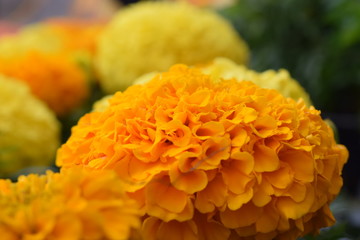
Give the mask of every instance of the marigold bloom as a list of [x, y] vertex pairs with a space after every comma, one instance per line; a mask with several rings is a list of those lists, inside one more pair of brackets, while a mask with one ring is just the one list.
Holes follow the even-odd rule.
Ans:
[[24, 27], [16, 34], [4, 38], [0, 40], [0, 49], [1, 55], [15, 55], [32, 50], [38, 50], [44, 52], [57, 52], [61, 51], [74, 52], [89, 52], [90, 54], [94, 54], [96, 42], [99, 35], [105, 23], [93, 22], [84, 22], [71, 19], [62, 18], [56, 19], [56, 18], [35, 24], [31, 24]]
[[19, 55], [27, 52], [30, 50], [35, 51], [33, 50], [49, 53], [57, 52], [61, 49], [63, 49], [63, 45], [61, 40], [50, 28], [45, 26], [41, 24], [34, 24], [22, 28], [15, 34], [8, 36], [2, 37], [0, 40], [0, 56], [5, 57], [10, 57], [15, 55]]
[[130, 85], [138, 77], [148, 72], [157, 71], [164, 71], [175, 63], [194, 64], [211, 61], [215, 57], [222, 56], [231, 59], [240, 64], [246, 63], [248, 59], [248, 47], [228, 22], [210, 10], [200, 9], [184, 3], [166, 2], [144, 2], [130, 7], [121, 11], [106, 27], [99, 38], [98, 49], [95, 62], [103, 89], [110, 94], [119, 90], [123, 90]]
[[215, 79], [224, 78], [235, 78], [239, 80], [251, 81], [260, 86], [264, 88], [274, 89], [280, 92], [283, 96], [292, 98], [296, 100], [302, 98], [305, 102], [307, 106], [312, 105], [310, 98], [308, 94], [305, 90], [297, 81], [292, 78], [287, 70], [282, 69], [277, 72], [274, 70], [268, 70], [264, 72], [259, 73], [255, 71], [249, 69], [242, 65], [238, 65], [234, 62], [229, 59], [223, 58], [217, 58], [210, 64], [202, 67], [204, 73], [209, 74]]
[[10, 79], [4, 76], [0, 75], [0, 152], [0, 176], [5, 177], [10, 175], [22, 168], [35, 165], [49, 166], [54, 161], [55, 157], [55, 153], [60, 144], [60, 125], [52, 111], [42, 102], [33, 96], [26, 85], [14, 79]]
[[275, 90], [261, 88], [250, 82], [233, 79], [216, 81], [196, 68], [189, 68], [183, 65], [176, 65], [167, 72], [156, 75], [153, 80], [145, 84], [132, 86], [123, 92], [118, 92], [109, 101], [109, 106], [102, 110], [85, 115], [73, 129], [71, 137], [58, 151], [57, 164], [65, 168], [81, 165], [95, 169], [114, 169], [129, 185], [129, 195], [138, 201], [144, 214], [143, 233], [144, 239], [207, 239], [216, 240], [249, 238], [254, 239], [293, 239], [308, 233], [316, 233], [320, 227], [332, 225], [334, 219], [329, 209], [329, 204], [339, 192], [342, 185], [341, 170], [348, 157], [347, 149], [335, 142], [331, 128], [322, 119], [319, 112], [312, 107], [308, 108], [303, 102], [284, 97]]
[[88, 22], [65, 18], [54, 19], [50, 19], [39, 23], [27, 25], [14, 35], [6, 37], [0, 39], [0, 56], [5, 57], [13, 57], [28, 53], [30, 51], [39, 51], [43, 53], [49, 53], [53, 54], [66, 53], [73, 60], [73, 64], [78, 66], [87, 74], [89, 79], [94, 79], [93, 57], [98, 36], [104, 25], [102, 22]]
[[55, 114], [62, 115], [68, 113], [80, 105], [87, 97], [89, 93], [89, 87], [86, 78], [85, 73], [77, 66], [71, 60], [66, 54], [47, 54], [37, 51], [30, 51], [25, 54], [15, 55], [11, 57], [0, 57], [0, 73], [6, 76], [16, 78], [26, 83], [30, 88], [33, 94], [48, 104], [49, 107], [57, 113]]
[[52, 32], [56, 35], [62, 40], [63, 48], [71, 50], [81, 50], [86, 51], [92, 54], [95, 54], [96, 48], [96, 43], [99, 36], [104, 27], [105, 23], [101, 22], [93, 21], [92, 22], [66, 18], [56, 18], [54, 19], [50, 19], [45, 23]]
[[[303, 99], [303, 100], [308, 107], [312, 105], [310, 98], [308, 94], [302, 86], [295, 80], [291, 77], [287, 70], [282, 69], [277, 72], [274, 70], [269, 70], [260, 73], [249, 69], [243, 65], [238, 65], [234, 62], [229, 59], [223, 58], [216, 58], [209, 64], [201, 64], [197, 66], [206, 74], [210, 74], [214, 81], [218, 81], [223, 78], [227, 79], [231, 78], [235, 78], [239, 81], [250, 81], [263, 88], [274, 89], [280, 92], [283, 96], [291, 98], [295, 100]], [[135, 80], [134, 84], [143, 84], [151, 80], [158, 72], [152, 72], [143, 75]]]
[[98, 240], [102, 239], [125, 240], [130, 238], [132, 230], [140, 227], [139, 212], [136, 208], [136, 203], [126, 196], [122, 183], [114, 172], [108, 171], [87, 172], [80, 169], [74, 169], [65, 173], [53, 173], [48, 171], [46, 175], [36, 175], [20, 176], [17, 183], [12, 183], [8, 180], [0, 180], [0, 234], [3, 239], [13, 240], [28, 239], [78, 240], [83, 239]]

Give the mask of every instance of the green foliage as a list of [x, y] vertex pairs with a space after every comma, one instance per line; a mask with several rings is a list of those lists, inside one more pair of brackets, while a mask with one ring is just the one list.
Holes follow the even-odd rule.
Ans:
[[345, 232], [346, 228], [346, 224], [342, 223], [343, 224], [338, 224], [333, 227], [322, 230], [320, 235], [316, 236], [307, 236], [302, 239], [303, 240], [336, 240], [346, 236], [347, 235]]
[[[288, 69], [292, 76], [300, 82], [308, 91], [316, 108], [326, 113], [344, 114], [352, 117], [351, 121], [341, 121], [337, 124], [338, 130], [351, 129], [357, 139], [345, 139], [348, 143], [354, 142], [354, 146], [347, 145], [352, 149], [350, 156], [354, 156], [357, 162], [358, 146], [359, 126], [355, 130], [357, 122], [353, 117], [360, 116], [360, 0], [285, 0], [281, 1], [271, 0], [238, 0], [235, 5], [219, 11], [224, 17], [230, 20], [248, 44], [251, 50], [251, 58], [250, 67], [258, 71], [283, 68]], [[360, 239], [360, 229], [351, 222], [348, 216], [353, 209], [347, 209], [339, 219], [337, 225], [322, 230], [319, 236], [307, 236], [302, 240]], [[350, 169], [357, 169], [353, 162], [349, 161]], [[340, 137], [346, 132], [339, 132]], [[344, 203], [346, 201], [339, 199], [340, 203]], [[347, 204], [340, 204], [349, 208]], [[347, 179], [353, 179], [350, 175]]]
[[260, 71], [272, 68], [276, 69], [285, 68], [289, 70], [293, 77], [299, 81], [309, 92], [317, 108], [327, 111], [337, 112], [341, 111], [354, 113], [360, 110], [360, 101], [358, 97], [360, 85], [360, 1], [356, 0], [286, 0], [282, 1], [270, 0], [239, 0], [234, 6], [220, 11], [223, 15], [231, 21], [250, 46], [252, 54], [251, 67]]

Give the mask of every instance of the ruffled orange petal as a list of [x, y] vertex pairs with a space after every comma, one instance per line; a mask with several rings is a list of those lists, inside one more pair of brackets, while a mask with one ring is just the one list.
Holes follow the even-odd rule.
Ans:
[[313, 188], [307, 185], [306, 189], [306, 193], [305, 198], [304, 200], [300, 202], [296, 202], [290, 198], [288, 197], [281, 197], [277, 199], [276, 205], [281, 213], [287, 218], [293, 219], [297, 219], [305, 215], [310, 209], [314, 203], [315, 197]]
[[173, 240], [198, 240], [198, 231], [195, 223], [192, 221], [181, 222], [175, 221], [164, 222], [156, 218], [152, 217], [148, 217], [143, 223], [142, 232], [142, 239], [147, 240], [156, 240], [160, 239]]
[[208, 182], [207, 175], [204, 171], [200, 170], [194, 170], [185, 172], [181, 172], [175, 164], [169, 171], [170, 180], [172, 185], [176, 188], [190, 194], [203, 190], [206, 186]]
[[226, 186], [221, 175], [217, 174], [208, 184], [205, 189], [197, 193], [197, 196], [195, 200], [195, 205], [196, 209], [200, 211], [202, 213], [206, 213], [214, 211], [215, 207], [220, 207], [224, 205], [225, 203], [227, 193]]
[[166, 221], [174, 219], [180, 220], [184, 221], [192, 218], [193, 212], [193, 207], [188, 195], [184, 192], [177, 189], [170, 184], [169, 178], [164, 176], [153, 180], [147, 185], [145, 189], [146, 205], [147, 213], [153, 216], [158, 217]]
[[228, 209], [224, 210], [226, 211], [220, 212], [220, 218], [222, 223], [228, 228], [229, 228], [233, 229], [241, 227], [249, 226], [257, 221], [258, 218], [260, 217], [263, 210], [262, 209], [257, 207], [250, 202], [244, 205], [239, 209], [234, 211]]
[[292, 169], [294, 173], [294, 178], [295, 178], [302, 181], [309, 182], [313, 181], [314, 179], [314, 161], [312, 157], [308, 153], [301, 151], [292, 151], [290, 150], [279, 154], [280, 159], [285, 162], [289, 164]]
[[274, 150], [266, 146], [257, 144], [259, 145], [254, 145], [254, 155], [255, 163], [254, 170], [257, 172], [270, 172], [276, 170], [280, 167], [280, 161], [278, 156]]

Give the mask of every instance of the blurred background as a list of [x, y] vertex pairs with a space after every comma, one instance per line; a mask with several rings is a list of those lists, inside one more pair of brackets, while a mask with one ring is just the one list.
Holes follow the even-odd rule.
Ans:
[[[321, 110], [323, 118], [329, 118], [334, 122], [338, 130], [337, 136], [340, 143], [344, 144], [349, 150], [350, 158], [343, 171], [344, 185], [343, 192], [333, 205], [334, 211], [339, 221], [335, 227], [325, 230], [317, 239], [360, 239], [360, 166], [360, 14], [360, 0], [285, 0], [281, 1], [267, 0], [187, 0], [191, 3], [203, 7], [212, 8], [230, 21], [249, 45], [251, 52], [250, 68], [260, 71], [285, 68], [309, 93], [316, 108]], [[0, 36], [10, 34], [23, 25], [40, 21], [52, 17], [64, 16], [89, 20], [95, 19], [105, 20], [110, 18], [113, 14], [124, 6], [136, 2], [136, 0], [125, 0], [121, 1], [107, 0], [0, 0]], [[76, 123], [77, 119], [83, 112], [71, 116], [70, 125]]]

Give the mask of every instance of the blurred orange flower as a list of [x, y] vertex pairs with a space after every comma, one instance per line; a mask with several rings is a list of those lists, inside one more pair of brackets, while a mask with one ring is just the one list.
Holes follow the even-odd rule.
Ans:
[[53, 18], [44, 22], [53, 32], [55, 34], [62, 40], [63, 48], [71, 51], [78, 50], [82, 50], [87, 51], [94, 55], [96, 46], [97, 39], [105, 24], [104, 21], [100, 21], [92, 20], [94, 21], [69, 18]]
[[178, 1], [185, 1], [190, 3], [191, 4], [202, 7], [206, 7], [219, 8], [219, 9], [228, 7], [232, 5], [237, 1], [234, 0], [175, 0]]
[[140, 224], [139, 214], [134, 201], [126, 197], [122, 183], [113, 171], [89, 172], [80, 169], [76, 169], [63, 173], [55, 173], [49, 172], [45, 175], [38, 175], [20, 176], [17, 183], [12, 183], [8, 180], [0, 180], [0, 234], [3, 239], [52, 239], [57, 240], [64, 239], [68, 240], [89, 239], [95, 240], [99, 239], [127, 240], [132, 235], [131, 231], [139, 228]]
[[72, 136], [58, 151], [57, 164], [65, 169], [80, 165], [95, 169], [114, 169], [128, 184], [129, 195], [138, 201], [144, 214], [143, 233], [144, 239], [206, 239], [216, 240], [248, 238], [255, 239], [294, 239], [308, 233], [316, 233], [320, 228], [335, 223], [328, 205], [339, 192], [342, 185], [341, 171], [348, 156], [347, 148], [335, 142], [332, 130], [322, 119], [319, 112], [312, 107], [308, 108], [303, 102], [284, 97], [274, 90], [261, 88], [250, 82], [239, 82], [235, 79], [215, 81], [195, 68], [189, 68], [183, 65], [176, 65], [168, 71], [157, 75], [149, 82], [143, 85], [135, 85], [122, 92], [116, 93], [105, 109], [85, 115], [73, 129]]
[[48, 54], [37, 51], [29, 51], [23, 54], [16, 55], [9, 57], [0, 57], [0, 73], [6, 76], [16, 78], [28, 84], [33, 94], [48, 104], [48, 106], [52, 109], [59, 115], [64, 115], [80, 105], [87, 97], [89, 93], [89, 88], [85, 74], [71, 59], [68, 55], [60, 53], [58, 54]]

